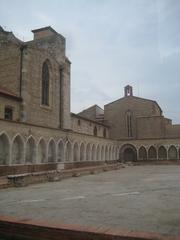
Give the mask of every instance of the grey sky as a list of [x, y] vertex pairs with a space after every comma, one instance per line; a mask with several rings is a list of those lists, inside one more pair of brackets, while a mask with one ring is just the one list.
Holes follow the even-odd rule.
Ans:
[[0, 25], [5, 26], [7, 30], [11, 30], [20, 38], [26, 40], [32, 39], [32, 34], [30, 30], [50, 25], [57, 31], [66, 37], [67, 41], [67, 55], [72, 62], [72, 68], [71, 79], [72, 83], [71, 94], [72, 111], [77, 112], [96, 103], [102, 107], [105, 104], [123, 96], [123, 87], [130, 83], [134, 88], [134, 95], [155, 100], [159, 103], [163, 110], [166, 117], [172, 118], [174, 123], [180, 123], [179, 90], [180, 92], [180, 0], [50, 0], [33, 0], [29, 1], [17, 0], [0, 0]]

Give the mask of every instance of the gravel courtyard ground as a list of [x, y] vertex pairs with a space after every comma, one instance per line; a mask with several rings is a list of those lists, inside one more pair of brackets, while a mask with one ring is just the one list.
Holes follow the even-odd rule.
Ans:
[[21, 188], [12, 188], [0, 190], [0, 215], [16, 216], [19, 219], [47, 220], [49, 222], [64, 223], [88, 226], [103, 226], [121, 229], [127, 229], [131, 230], [173, 234], [180, 234], [180, 166], [130, 166], [116, 171], [106, 172], [95, 175], [90, 175], [68, 179], [58, 182], [39, 184]]

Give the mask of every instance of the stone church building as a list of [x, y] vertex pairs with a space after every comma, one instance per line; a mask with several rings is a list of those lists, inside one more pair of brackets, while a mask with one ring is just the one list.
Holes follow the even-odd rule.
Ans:
[[16, 166], [16, 172], [21, 168], [27, 169], [29, 167], [51, 166], [52, 163], [58, 163], [61, 167], [70, 166], [68, 167], [84, 166], [92, 164], [97, 164], [101, 162], [112, 162], [118, 160], [122, 161], [157, 160], [175, 160], [180, 159], [180, 125], [172, 125], [171, 120], [164, 117], [162, 110], [156, 101], [133, 96], [133, 89], [129, 85], [124, 88], [124, 96], [119, 99], [104, 106], [102, 110], [97, 104], [77, 114], [71, 113], [70, 104], [70, 86], [71, 62], [66, 56], [66, 39], [60, 34], [50, 27], [33, 30], [34, 38], [32, 41], [24, 42], [15, 37], [13, 33], [6, 31], [0, 26], [0, 143], [0, 167], [5, 170], [7, 167]]

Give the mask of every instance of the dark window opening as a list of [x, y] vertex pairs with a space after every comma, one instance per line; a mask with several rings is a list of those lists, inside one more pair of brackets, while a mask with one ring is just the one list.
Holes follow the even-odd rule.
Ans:
[[81, 122], [79, 118], [78, 120], [78, 126], [82, 125], [81, 124]]
[[97, 136], [97, 127], [95, 125], [94, 130], [94, 136]]
[[13, 120], [13, 109], [10, 107], [5, 107], [4, 114], [4, 119], [9, 120]]
[[60, 101], [59, 106], [60, 106], [59, 113], [59, 124], [61, 125], [59, 125], [61, 129], [63, 126], [63, 68], [60, 68], [59, 71], [59, 91], [60, 95], [59, 100]]
[[42, 69], [42, 104], [45, 105], [49, 105], [49, 68], [47, 62], [48, 61], [44, 62]]
[[104, 127], [103, 133], [103, 137], [106, 138], [106, 129]]

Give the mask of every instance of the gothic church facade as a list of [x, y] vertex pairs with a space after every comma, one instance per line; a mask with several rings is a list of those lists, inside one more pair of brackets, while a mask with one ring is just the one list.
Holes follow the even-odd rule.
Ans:
[[102, 109], [96, 105], [86, 109], [78, 114], [71, 113], [70, 108], [70, 81], [71, 63], [66, 56], [66, 39], [60, 34], [50, 27], [46, 27], [39, 29], [33, 30], [34, 38], [32, 41], [24, 42], [15, 37], [13, 33], [0, 28], [0, 146], [0, 168], [16, 166], [16, 170], [28, 166], [50, 166], [54, 164], [64, 167], [67, 166], [76, 167], [76, 165], [96, 164], [104, 162], [110, 162], [119, 160], [124, 161], [172, 159], [176, 160], [180, 159], [180, 125], [172, 125], [171, 120], [164, 117], [161, 109], [156, 101], [141, 98], [133, 96], [133, 90], [131, 86], [126, 86], [124, 90], [124, 97], [106, 105]]

